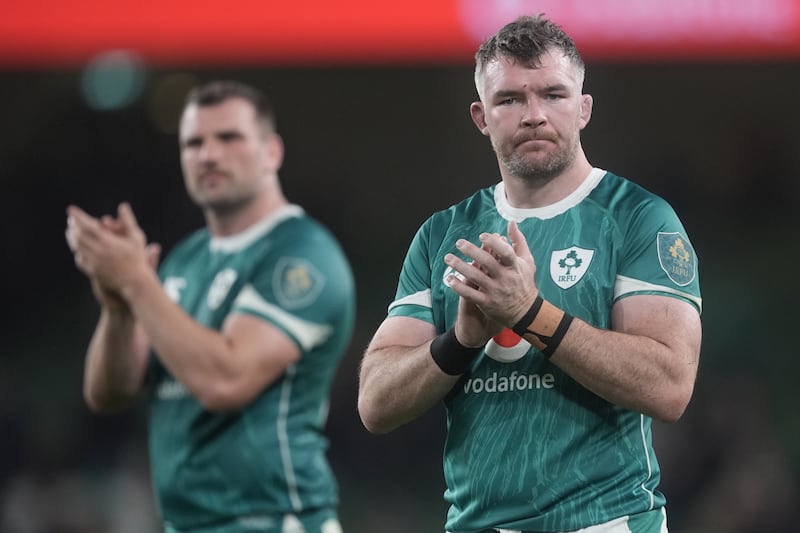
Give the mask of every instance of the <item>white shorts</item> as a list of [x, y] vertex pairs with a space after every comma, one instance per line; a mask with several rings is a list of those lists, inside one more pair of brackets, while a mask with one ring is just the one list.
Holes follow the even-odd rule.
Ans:
[[[633, 533], [628, 526], [629, 516], [618, 518], [605, 523], [591, 526], [573, 531], [558, 533]], [[666, 512], [663, 507], [661, 511], [664, 518], [661, 528], [660, 533], [668, 533], [666, 522]], [[519, 530], [513, 530], [494, 528], [495, 533], [524, 533]], [[490, 529], [487, 531], [493, 531]]]

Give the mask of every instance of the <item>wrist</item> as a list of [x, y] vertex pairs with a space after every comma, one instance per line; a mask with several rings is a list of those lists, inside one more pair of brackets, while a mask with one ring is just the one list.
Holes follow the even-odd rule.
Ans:
[[573, 320], [573, 317], [542, 298], [538, 294], [530, 308], [512, 328], [516, 334], [528, 341], [549, 359], [558, 347], [563, 339]]
[[128, 304], [132, 308], [136, 307], [137, 302], [146, 296], [145, 295], [152, 291], [152, 287], [161, 287], [161, 284], [154, 270], [145, 270], [125, 281], [119, 291], [123, 298]]
[[101, 310], [107, 314], [111, 318], [117, 320], [130, 320], [134, 318], [131, 310], [124, 302], [113, 302], [106, 300], [101, 303]]
[[475, 347], [466, 346], [460, 343], [455, 334], [455, 327], [448, 330], [444, 333], [434, 338], [430, 345], [430, 352], [434, 361], [440, 369], [448, 375], [455, 376], [465, 373], [472, 363], [477, 357], [483, 349], [483, 346]]

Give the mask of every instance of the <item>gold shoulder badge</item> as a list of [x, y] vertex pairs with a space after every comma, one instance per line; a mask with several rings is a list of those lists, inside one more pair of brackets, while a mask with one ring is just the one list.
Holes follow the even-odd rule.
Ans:
[[694, 251], [688, 240], [679, 233], [675, 232], [671, 233], [663, 232], [659, 232], [657, 240], [658, 256], [660, 265], [671, 281], [680, 286], [685, 286], [689, 284], [694, 280], [696, 271], [696, 260]]
[[325, 282], [324, 276], [311, 264], [306, 260], [298, 258], [282, 258], [276, 265], [273, 280], [274, 293], [279, 304], [286, 309], [295, 309], [308, 306], [314, 302], [321, 292]]

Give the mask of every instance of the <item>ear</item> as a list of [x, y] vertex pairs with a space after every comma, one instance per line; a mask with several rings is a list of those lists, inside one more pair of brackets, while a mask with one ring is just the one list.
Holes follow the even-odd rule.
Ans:
[[473, 121], [476, 126], [481, 132], [484, 135], [488, 137], [489, 133], [485, 118], [485, 110], [483, 104], [479, 101], [475, 101], [470, 106], [470, 114]]
[[283, 141], [279, 134], [272, 132], [263, 140], [267, 156], [266, 162], [271, 172], [277, 172], [281, 167], [283, 162], [285, 150]]
[[582, 94], [581, 97], [582, 101], [579, 122], [579, 127], [582, 131], [589, 122], [591, 117], [593, 106], [593, 97], [588, 94]]

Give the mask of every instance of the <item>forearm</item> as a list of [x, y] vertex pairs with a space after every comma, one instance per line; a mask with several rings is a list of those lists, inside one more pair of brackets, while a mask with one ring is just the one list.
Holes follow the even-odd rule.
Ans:
[[138, 394], [144, 382], [147, 364], [148, 350], [147, 341], [143, 333], [137, 326], [133, 316], [126, 312], [109, 312], [104, 307], [87, 351], [84, 372], [84, 399], [93, 411], [115, 411], [127, 407]]
[[227, 338], [220, 332], [202, 325], [168, 297], [155, 273], [150, 273], [124, 289], [123, 293], [134, 314], [146, 333], [161, 363], [204, 405], [209, 405], [209, 398], [219, 398], [222, 389], [231, 389], [247, 370], [233, 355], [233, 348]]
[[359, 413], [366, 428], [372, 433], [386, 433], [420, 416], [444, 398], [461, 376], [446, 375], [434, 362], [430, 353], [430, 341], [418, 347], [398, 346], [386, 346], [378, 348], [368, 348], [361, 365], [358, 404]]
[[698, 352], [687, 345], [678, 343], [670, 345], [646, 336], [597, 329], [582, 321], [575, 319], [551, 360], [574, 379], [599, 396], [612, 403], [634, 411], [640, 412], [661, 420], [674, 421], [681, 416], [691, 396], [697, 369]]

